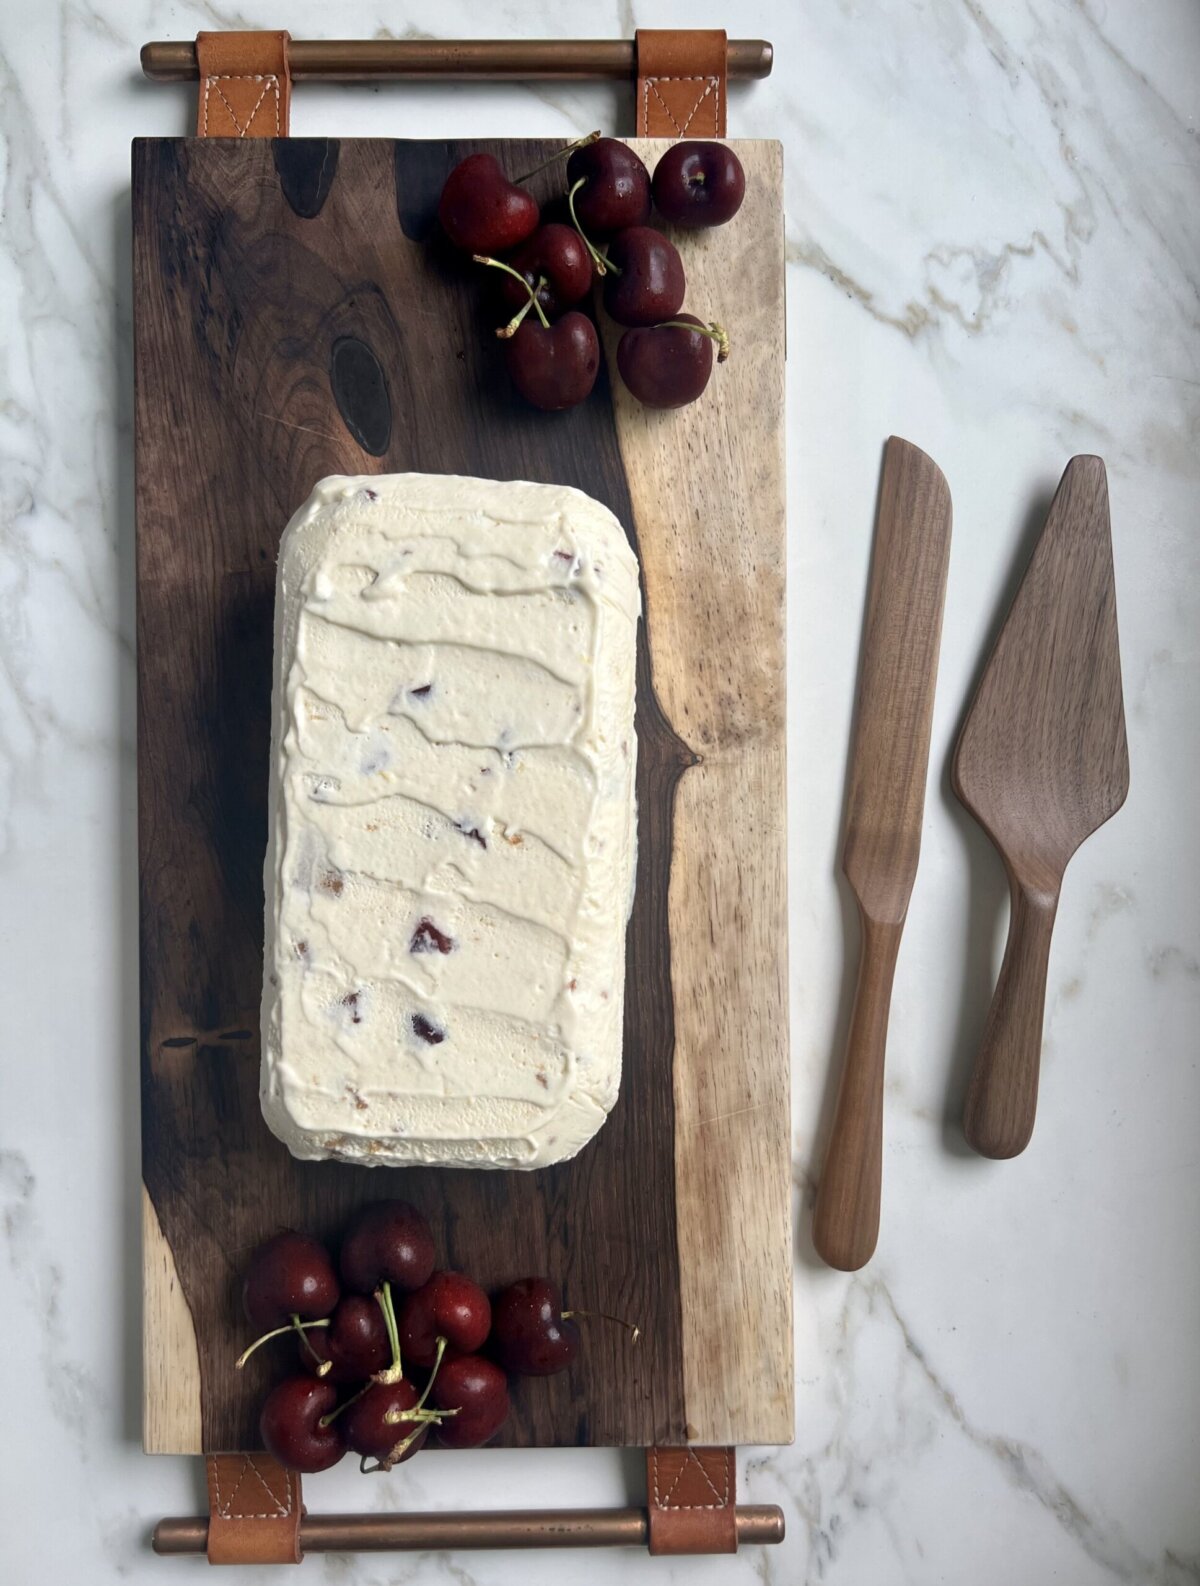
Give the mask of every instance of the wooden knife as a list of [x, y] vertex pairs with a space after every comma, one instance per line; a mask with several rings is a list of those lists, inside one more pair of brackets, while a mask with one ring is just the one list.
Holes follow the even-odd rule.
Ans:
[[864, 632], [856, 725], [849, 777], [843, 869], [859, 904], [862, 941], [857, 987], [833, 1127], [820, 1180], [813, 1231], [815, 1247], [828, 1264], [847, 1271], [863, 1266], [876, 1248], [880, 1213], [884, 1058], [892, 982], [901, 935], [918, 862], [951, 527], [951, 500], [945, 478], [930, 458], [908, 442], [892, 436], [885, 448]]
[[1068, 463], [1024, 579], [980, 682], [954, 754], [953, 781], [958, 796], [982, 824], [1004, 860], [1010, 883], [1011, 913], [1007, 947], [966, 1100], [963, 1129], [971, 1147], [989, 1157], [1008, 1158], [1025, 1149], [1034, 1125], [1050, 939], [1066, 864], [1081, 842], [1120, 808], [1129, 790], [1129, 765], [1123, 707], [1106, 473], [1100, 457], [1078, 455]]

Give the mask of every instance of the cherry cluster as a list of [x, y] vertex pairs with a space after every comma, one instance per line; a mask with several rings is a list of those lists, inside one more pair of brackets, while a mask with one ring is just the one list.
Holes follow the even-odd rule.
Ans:
[[509, 1375], [551, 1375], [566, 1368], [578, 1353], [580, 1336], [573, 1317], [592, 1313], [563, 1311], [558, 1290], [547, 1278], [526, 1278], [511, 1284], [492, 1299], [469, 1276], [435, 1268], [436, 1254], [431, 1229], [420, 1211], [400, 1200], [368, 1204], [353, 1217], [341, 1245], [336, 1267], [323, 1243], [296, 1231], [281, 1232], [254, 1250], [245, 1277], [242, 1297], [246, 1316], [260, 1334], [237, 1362], [239, 1369], [268, 1339], [295, 1336], [302, 1370], [277, 1383], [263, 1403], [259, 1424], [263, 1446], [283, 1465], [306, 1474], [326, 1470], [352, 1450], [364, 1471], [388, 1470], [417, 1453], [431, 1434], [446, 1448], [480, 1447], [497, 1433], [510, 1412]]
[[716, 346], [718, 363], [728, 358], [729, 340], [722, 326], [683, 311], [686, 281], [682, 258], [672, 241], [649, 223], [654, 207], [669, 224], [692, 229], [722, 225], [738, 212], [745, 193], [745, 173], [735, 153], [721, 143], [696, 141], [673, 144], [658, 161], [652, 178], [637, 154], [621, 141], [592, 134], [567, 152], [565, 218], [555, 219], [553, 205], [543, 212], [520, 183], [538, 172], [510, 181], [493, 155], [480, 153], [466, 157], [450, 172], [441, 194], [437, 216], [451, 243], [502, 274], [499, 296], [512, 317], [495, 333], [507, 343], [507, 366], [516, 389], [535, 407], [552, 412], [575, 406], [590, 394], [599, 371], [600, 349], [595, 324], [579, 307], [589, 295], [594, 277], [602, 277], [604, 310], [624, 330], [617, 347], [617, 367], [627, 388], [642, 403], [653, 408], [676, 408], [696, 400], [708, 385]]

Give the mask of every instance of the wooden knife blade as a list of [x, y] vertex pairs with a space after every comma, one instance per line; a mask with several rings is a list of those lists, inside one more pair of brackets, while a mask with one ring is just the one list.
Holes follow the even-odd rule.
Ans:
[[832, 1131], [819, 1186], [813, 1232], [815, 1246], [827, 1264], [856, 1271], [871, 1257], [877, 1243], [880, 1212], [884, 1062], [890, 998], [897, 953], [918, 863], [951, 528], [951, 498], [943, 473], [924, 452], [903, 439], [891, 437], [885, 448], [863, 639], [856, 725], [849, 775], [843, 867], [859, 905], [862, 945], [855, 999]]

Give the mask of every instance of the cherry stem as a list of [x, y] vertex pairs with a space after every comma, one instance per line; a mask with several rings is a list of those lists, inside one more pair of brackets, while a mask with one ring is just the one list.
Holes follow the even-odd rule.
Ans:
[[718, 348], [717, 361], [722, 364], [729, 358], [731, 349], [728, 333], [718, 322], [711, 322], [706, 326], [679, 320], [671, 320], [660, 323], [653, 328], [680, 328], [693, 331], [707, 337], [717, 343]]
[[316, 1376], [321, 1377], [327, 1376], [332, 1367], [332, 1361], [323, 1359], [319, 1356], [306, 1336], [305, 1325], [316, 1325], [302, 1323], [298, 1313], [293, 1313], [291, 1317], [291, 1323], [299, 1338], [301, 1343], [317, 1367]]
[[[523, 274], [504, 262], [484, 255], [474, 254], [473, 258], [474, 262], [486, 266], [500, 269], [519, 281], [529, 295], [531, 304], [538, 316], [543, 328], [549, 329], [549, 322], [537, 300], [535, 292]], [[539, 278], [540, 284], [544, 284], [544, 280]]]
[[641, 1336], [640, 1328], [636, 1325], [625, 1320], [606, 1313], [580, 1309], [571, 1309], [561, 1311], [562, 1318], [567, 1319], [578, 1317], [583, 1317], [591, 1319], [602, 1319], [619, 1326], [626, 1330], [630, 1335], [630, 1342], [635, 1345]]
[[404, 1423], [415, 1422], [425, 1424], [439, 1423], [448, 1417], [459, 1413], [459, 1408], [443, 1410], [437, 1409], [424, 1409], [415, 1406], [406, 1410], [393, 1408], [384, 1413], [383, 1420], [387, 1426], [396, 1426]]
[[418, 1425], [401, 1440], [389, 1453], [384, 1461], [380, 1462], [379, 1468], [383, 1471], [389, 1471], [403, 1456], [415, 1440], [421, 1435], [423, 1427]]
[[412, 1444], [427, 1428], [431, 1417], [422, 1417], [422, 1424], [415, 1426], [389, 1453], [385, 1458], [372, 1465], [367, 1464], [367, 1455], [360, 1458], [360, 1473], [369, 1474], [390, 1471]]
[[586, 183], [587, 178], [579, 178], [570, 189], [567, 196], [568, 206], [572, 222], [592, 259], [597, 274], [603, 278], [609, 271], [618, 275], [622, 273], [618, 267], [602, 256], [584, 231], [576, 215], [574, 199], [576, 194]]
[[530, 297], [509, 323], [505, 326], [498, 328], [495, 333], [499, 339], [511, 339], [533, 306], [537, 295], [547, 285], [545, 276], [539, 276], [536, 284]]
[[403, 1375], [403, 1370], [398, 1330], [389, 1280], [384, 1280], [375, 1292], [374, 1296], [382, 1311], [392, 1356], [390, 1366], [375, 1374], [373, 1381], [390, 1385], [399, 1381]]
[[[261, 1345], [277, 1337], [296, 1331], [307, 1346], [307, 1341], [304, 1337], [304, 1330], [314, 1328], [324, 1328], [330, 1325], [331, 1318], [302, 1322], [295, 1313], [287, 1324], [267, 1332], [254, 1341], [236, 1361], [235, 1367], [240, 1370]], [[330, 1363], [322, 1361], [308, 1344], [309, 1351], [323, 1369], [319, 1374], [323, 1375], [330, 1369]]]
[[355, 1403], [365, 1395], [374, 1384], [369, 1380], [352, 1396], [339, 1405], [334, 1410], [319, 1418], [318, 1425], [322, 1428], [326, 1428], [341, 1415], [343, 1411]]
[[400, 1421], [440, 1421], [444, 1415], [458, 1415], [458, 1410], [425, 1410], [425, 1400], [429, 1398], [434, 1379], [442, 1367], [442, 1357], [445, 1353], [445, 1339], [438, 1339], [438, 1353], [434, 1358], [430, 1379], [425, 1384], [425, 1391], [410, 1410], [389, 1410], [384, 1418], [389, 1426], [399, 1426]]
[[415, 1405], [408, 1411], [388, 1411], [384, 1417], [385, 1423], [396, 1425], [408, 1422], [417, 1422], [412, 1430], [396, 1444], [381, 1464], [382, 1469], [389, 1469], [400, 1460], [425, 1425], [438, 1424], [447, 1417], [458, 1413], [458, 1408], [446, 1410], [426, 1410], [424, 1406], [439, 1371], [447, 1345], [445, 1337], [439, 1335], [434, 1364], [424, 1389]]
[[436, 1351], [435, 1360], [428, 1380], [423, 1391], [413, 1409], [418, 1412], [422, 1411], [440, 1369], [448, 1342], [444, 1336], [438, 1336], [436, 1342]]
[[536, 167], [513, 180], [517, 183], [523, 183], [547, 169], [561, 159], [579, 149], [587, 146], [597, 141], [601, 135], [600, 130], [595, 130], [584, 136], [575, 140], [556, 152]]
[[534, 302], [531, 297], [506, 325], [496, 329], [495, 334], [498, 339], [511, 339], [525, 319]]

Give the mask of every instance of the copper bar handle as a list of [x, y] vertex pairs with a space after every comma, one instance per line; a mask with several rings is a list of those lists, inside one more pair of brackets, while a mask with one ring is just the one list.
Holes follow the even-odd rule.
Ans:
[[[287, 51], [292, 80], [352, 81], [362, 79], [406, 79], [436, 77], [445, 80], [518, 80], [631, 79], [637, 76], [636, 47], [629, 40], [292, 40]], [[150, 41], [141, 48], [141, 64], [145, 77], [158, 82], [196, 80], [199, 75], [194, 40]], [[764, 78], [772, 72], [773, 46], [765, 40], [730, 40], [727, 47], [727, 74], [730, 79]]]
[[[646, 1547], [650, 1530], [646, 1508], [631, 1508], [496, 1512], [384, 1513], [341, 1515], [304, 1515], [300, 1525], [300, 1545], [302, 1553], [596, 1547]], [[208, 1517], [161, 1519], [153, 1533], [153, 1550], [160, 1555], [200, 1554], [206, 1552]], [[735, 1511], [738, 1544], [757, 1545], [781, 1543], [785, 1530], [782, 1510], [776, 1505], [743, 1505]]]

